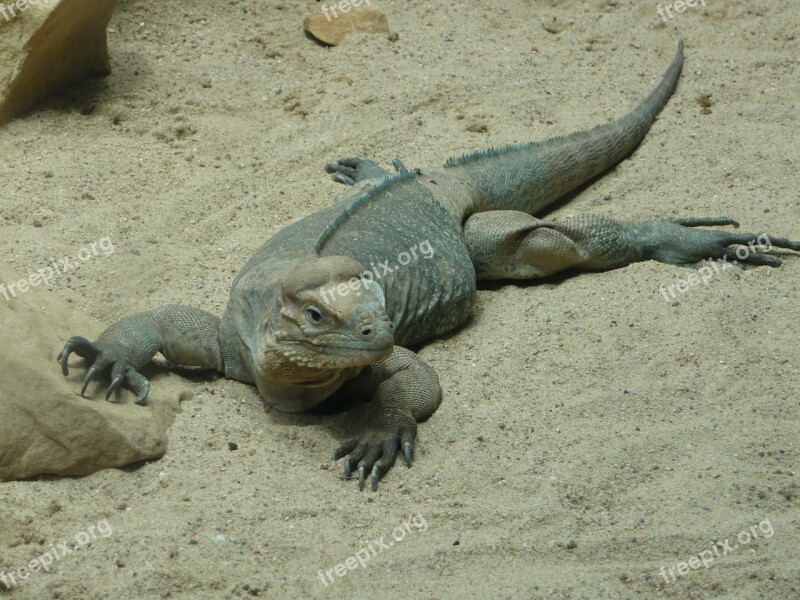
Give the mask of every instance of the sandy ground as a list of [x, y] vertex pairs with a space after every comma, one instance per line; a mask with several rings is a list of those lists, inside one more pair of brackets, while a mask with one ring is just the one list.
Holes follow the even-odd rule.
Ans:
[[[498, 285], [480, 292], [473, 320], [457, 333], [420, 351], [441, 377], [446, 399], [436, 414], [421, 426], [414, 468], [395, 467], [377, 493], [360, 492], [328, 458], [336, 443], [359, 429], [361, 406], [336, 416], [286, 416], [264, 408], [254, 387], [214, 377], [150, 371], [158, 395], [192, 391], [172, 429], [168, 453], [162, 460], [82, 478], [50, 478], [0, 485], [0, 570], [14, 570], [62, 543], [88, 542], [0, 595], [15, 599], [182, 598], [800, 598], [797, 293], [800, 257], [793, 256], [781, 268], [729, 269], [667, 303], [658, 290], [688, 276], [686, 269], [647, 262], [606, 273], [579, 275], [531, 285]], [[360, 35], [331, 50], [304, 37], [301, 20], [322, 6], [314, 1], [122, 1], [109, 26], [113, 74], [70, 91], [0, 131], [0, 249], [3, 259], [25, 274], [108, 236], [116, 250], [92, 258], [53, 282], [50, 289], [101, 324], [166, 303], [185, 303], [222, 314], [229, 285], [250, 254], [283, 225], [327, 204], [340, 189], [322, 170], [323, 163], [353, 154], [387, 164], [397, 155], [410, 167], [433, 165], [467, 150], [567, 133], [621, 116], [648, 93], [673, 56], [678, 36], [686, 41], [686, 66], [676, 93], [634, 156], [553, 214], [559, 217], [586, 210], [629, 219], [711, 215], [733, 215], [747, 228], [800, 239], [798, 180], [798, 20], [795, 0], [708, 1], [662, 22], [654, 2], [501, 0], [382, 2], [398, 41]]]

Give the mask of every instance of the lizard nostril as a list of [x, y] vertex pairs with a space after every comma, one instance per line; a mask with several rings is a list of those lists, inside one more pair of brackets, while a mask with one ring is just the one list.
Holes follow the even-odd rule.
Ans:
[[362, 334], [365, 336], [367, 336], [372, 332], [371, 328], [366, 328], [362, 330]]

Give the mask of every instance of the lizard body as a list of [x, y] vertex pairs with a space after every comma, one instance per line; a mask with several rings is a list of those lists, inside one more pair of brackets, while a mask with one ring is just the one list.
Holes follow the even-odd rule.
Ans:
[[[458, 327], [470, 316], [479, 280], [541, 278], [566, 269], [607, 270], [648, 259], [683, 265], [711, 258], [736, 258], [732, 245], [751, 243], [757, 235], [694, 228], [698, 226], [737, 225], [734, 220], [720, 217], [628, 222], [597, 215], [583, 215], [555, 223], [534, 217], [556, 200], [613, 167], [636, 148], [675, 89], [683, 62], [683, 43], [659, 84], [635, 110], [617, 120], [589, 130], [534, 143], [484, 150], [448, 160], [443, 167], [408, 171], [396, 160], [399, 173], [391, 175], [370, 160], [344, 159], [325, 167], [339, 182], [352, 186], [332, 205], [291, 224], [272, 236], [248, 261], [232, 284], [228, 305], [221, 319], [196, 308], [172, 305], [127, 317], [110, 326], [94, 343], [82, 337], [71, 337], [58, 357], [65, 375], [70, 354], [77, 353], [90, 363], [81, 394], [94, 377], [107, 372], [111, 380], [106, 399], [124, 382], [138, 394], [137, 403], [145, 402], [150, 384], [137, 371], [159, 351], [172, 362], [213, 368], [238, 381], [256, 385], [270, 406], [287, 413], [308, 411], [336, 393], [371, 398], [368, 431], [338, 446], [333, 458], [345, 457], [345, 475], [357, 471], [361, 488], [369, 476], [374, 490], [400, 450], [409, 466], [418, 423], [433, 414], [442, 399], [437, 374], [409, 349]], [[778, 267], [778, 258], [751, 252], [745, 262]], [[800, 243], [769, 236], [773, 247], [800, 250]], [[413, 251], [414, 261], [393, 261]]]

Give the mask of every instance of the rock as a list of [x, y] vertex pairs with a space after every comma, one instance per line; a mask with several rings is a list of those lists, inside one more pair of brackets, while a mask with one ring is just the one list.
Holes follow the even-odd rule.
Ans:
[[[64, 377], [55, 358], [68, 337], [78, 334], [93, 338], [101, 328], [82, 317], [67, 303], [43, 288], [39, 280], [29, 275], [27, 282], [36, 285], [21, 293], [18, 283], [25, 278], [4, 263], [0, 262], [0, 308], [0, 450], [0, 481], [25, 478], [45, 473], [79, 475], [88, 474], [98, 470], [162, 456], [167, 448], [167, 431], [179, 409], [176, 385], [166, 386], [160, 380], [158, 392], [152, 392], [147, 407], [133, 405], [134, 394], [125, 390], [118, 398], [118, 402], [106, 402], [103, 397], [104, 386], [90, 384], [86, 399], [79, 396], [80, 382], [86, 370], [79, 368], [82, 358], [71, 359], [70, 377]], [[165, 397], [166, 388], [172, 388], [171, 400]]]
[[0, 3], [0, 126], [29, 109], [41, 98], [58, 87], [75, 83], [89, 76], [102, 76], [110, 73], [107, 45], [106, 29], [117, 0], [11, 0]]
[[544, 30], [552, 34], [559, 34], [565, 30], [565, 29], [573, 24], [573, 21], [568, 22], [558, 19], [555, 15], [551, 18], [544, 18], [541, 20], [541, 24]]
[[304, 21], [304, 30], [318, 40], [329, 45], [336, 46], [340, 44], [349, 33], [389, 33], [389, 27], [388, 20], [385, 14], [376, 8], [369, 6], [362, 6], [362, 2], [368, 5], [370, 0], [342, 0], [337, 2], [331, 1], [321, 6], [321, 12], [308, 16]]

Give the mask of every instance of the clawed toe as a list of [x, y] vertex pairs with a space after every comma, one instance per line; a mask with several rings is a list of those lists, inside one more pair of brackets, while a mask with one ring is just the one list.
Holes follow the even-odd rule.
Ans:
[[407, 171], [408, 169], [407, 168], [400, 159], [396, 158], [392, 160], [392, 164], [398, 173], [399, 172]]
[[698, 227], [727, 225], [740, 226], [735, 220], [725, 217], [693, 217], [656, 222], [647, 222], [638, 226], [650, 246], [648, 257], [670, 264], [691, 264], [706, 260], [723, 260], [734, 264], [778, 267], [783, 263], [780, 259], [767, 253], [776, 248], [800, 251], [800, 242], [779, 237], [771, 236], [766, 233], [742, 233], [720, 230], [696, 229]]
[[69, 376], [68, 361], [70, 356], [73, 352], [93, 364], [97, 353], [91, 342], [86, 338], [79, 336], [75, 336], [70, 338], [65, 344], [64, 348], [60, 351], [56, 358], [60, 365], [64, 376]]
[[[326, 172], [332, 174], [333, 180], [339, 183], [352, 186], [361, 181], [368, 179], [386, 177], [388, 173], [371, 160], [356, 158], [345, 158], [339, 160], [335, 163], [327, 163], [324, 168]], [[403, 165], [397, 161], [401, 166]]]
[[413, 452], [413, 439], [415, 435], [414, 428], [406, 429], [401, 427], [381, 431], [374, 431], [366, 435], [365, 439], [353, 438], [341, 444], [333, 453], [333, 461], [344, 457], [343, 470], [344, 479], [350, 479], [356, 472], [359, 489], [363, 491], [368, 477], [373, 491], [377, 490], [379, 482], [395, 463], [398, 454], [402, 451], [404, 461], [409, 468], [412, 464]]
[[739, 222], [731, 218], [725, 217], [688, 217], [686, 218], [677, 218], [670, 220], [674, 223], [687, 227], [714, 226], [725, 226], [730, 225], [736, 228], [740, 226]]
[[114, 393], [125, 383], [137, 394], [135, 404], [145, 406], [150, 387], [149, 381], [135, 370], [125, 357], [120, 357], [118, 349], [113, 346], [105, 346], [99, 342], [93, 343], [82, 337], [76, 336], [69, 339], [56, 358], [65, 377], [69, 375], [68, 360], [73, 352], [86, 360], [89, 366], [81, 384], [80, 395], [84, 396], [91, 382], [110, 370], [111, 381], [109, 387], [104, 396], [106, 401], [110, 401]]
[[339, 163], [329, 163], [325, 165], [325, 171], [332, 174], [333, 180], [339, 183], [350, 186], [354, 185], [356, 182], [356, 168]]

